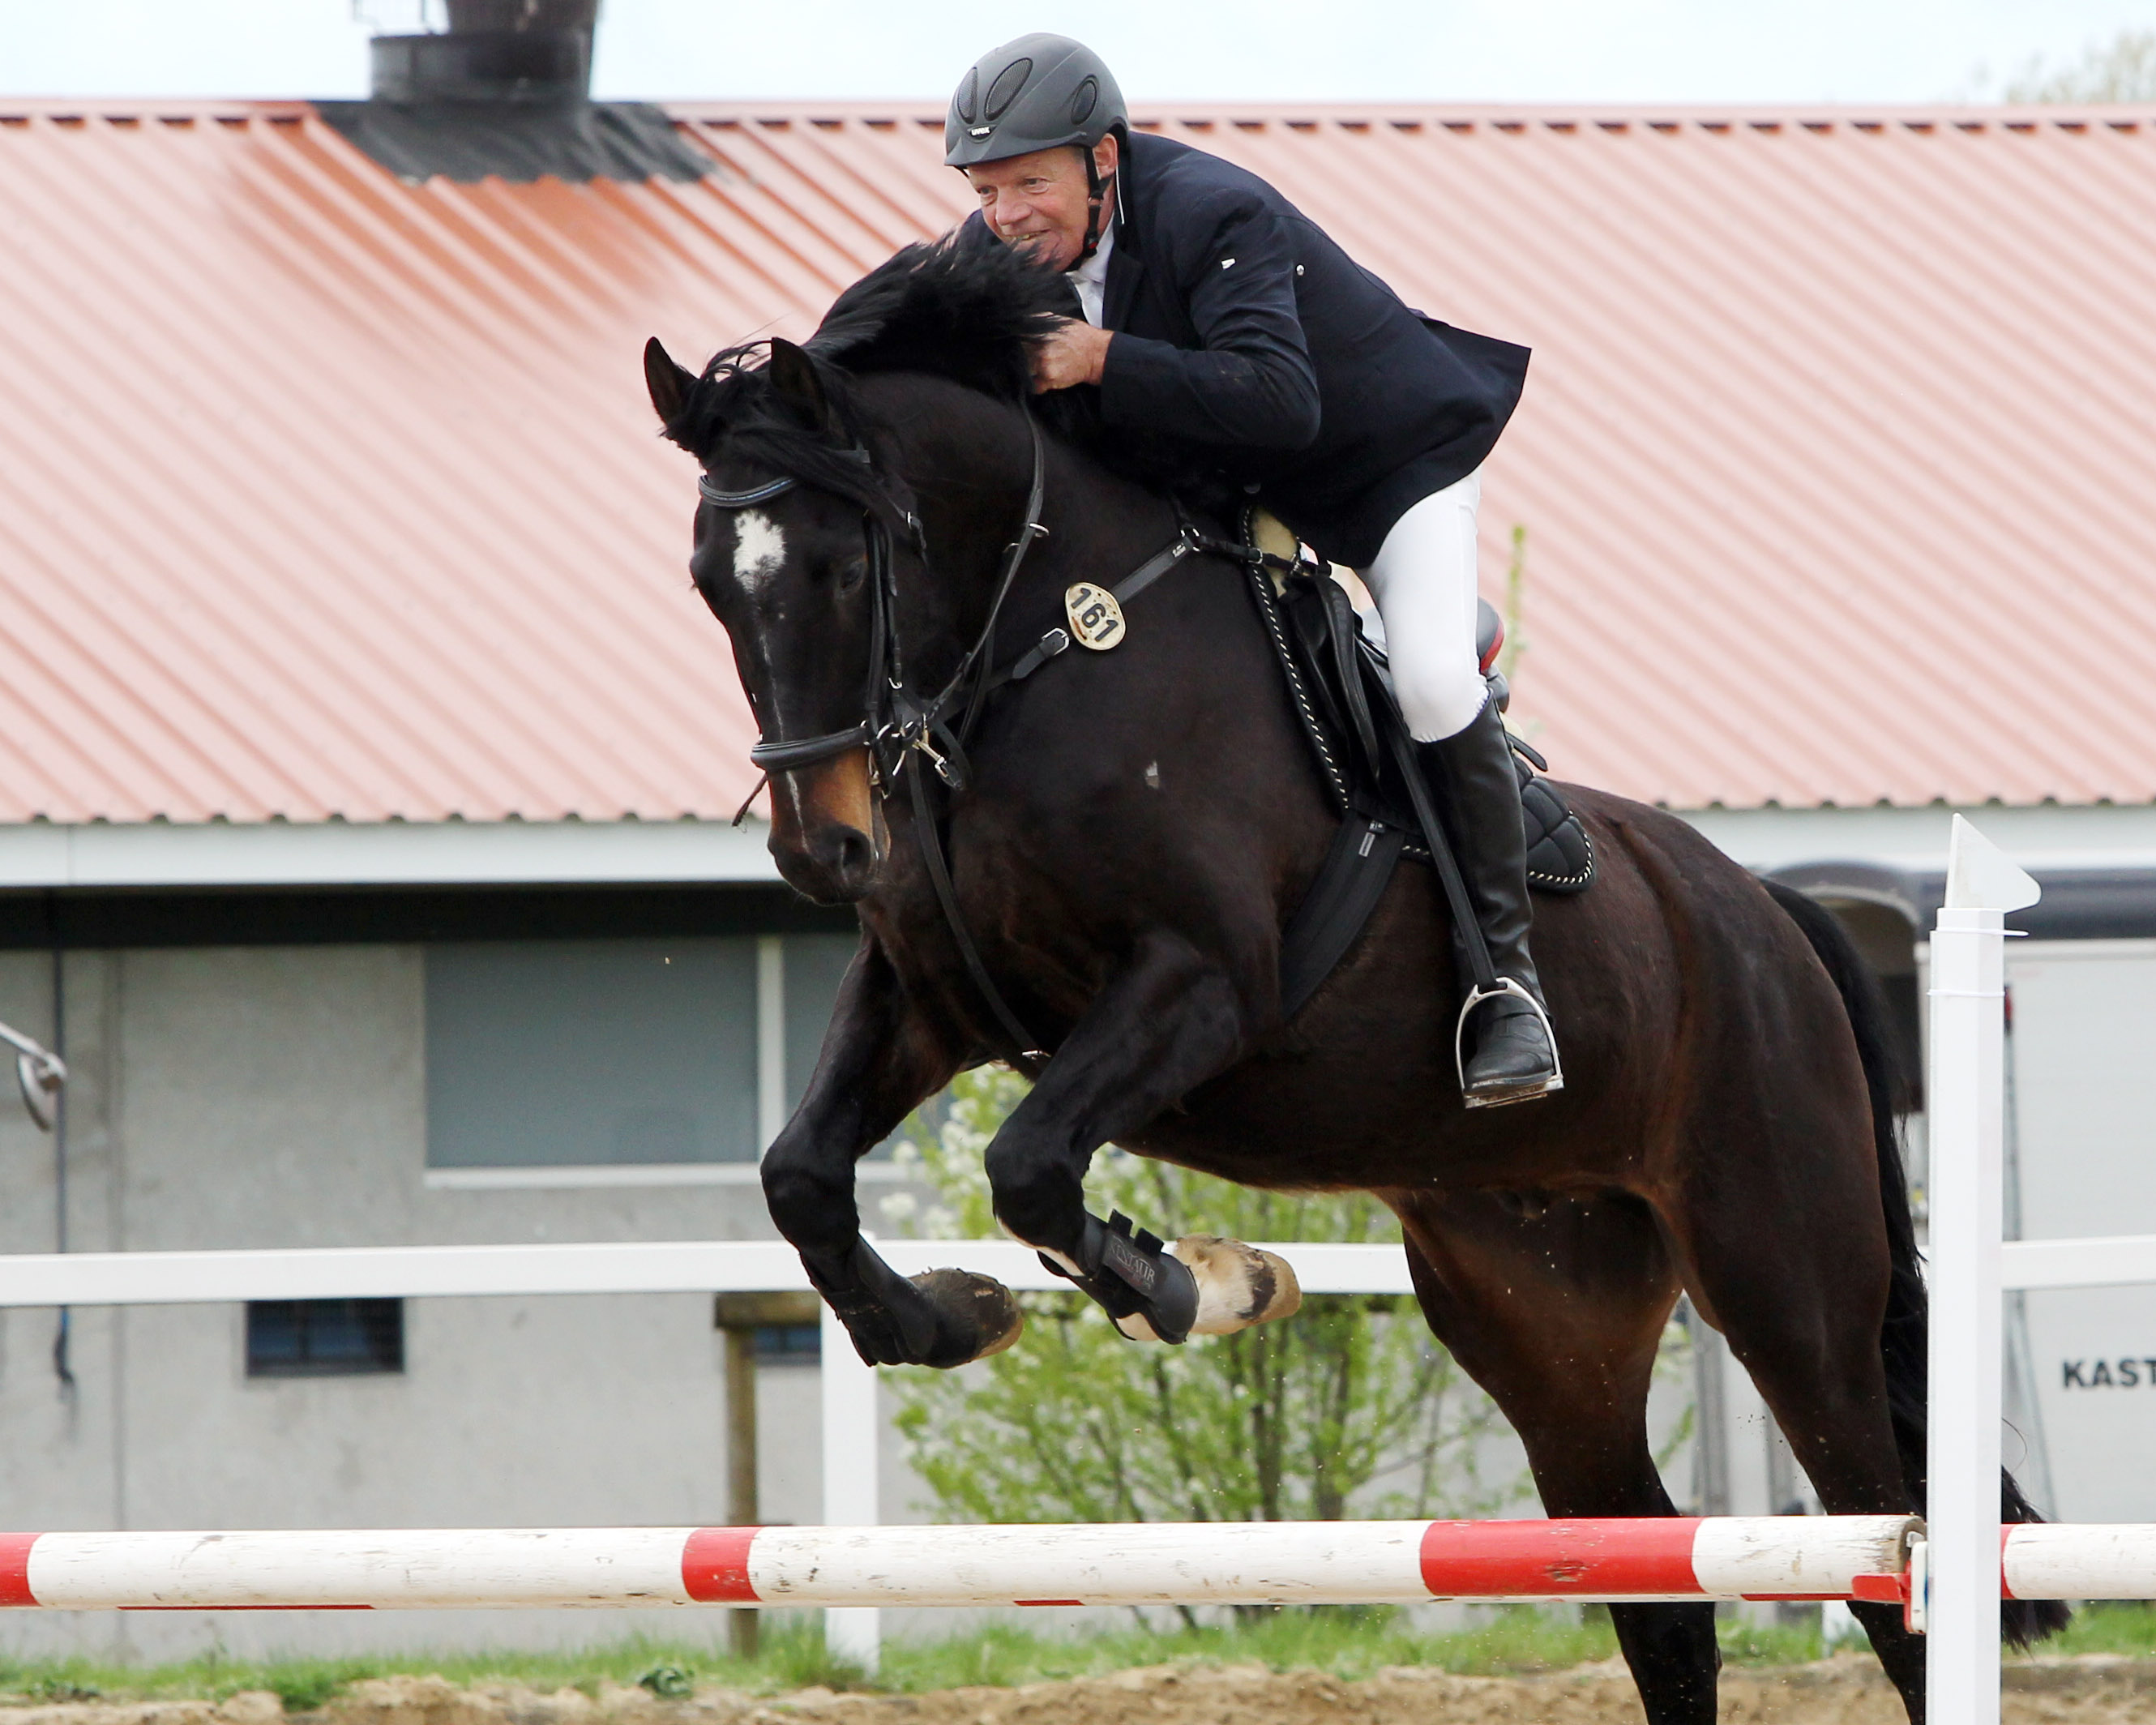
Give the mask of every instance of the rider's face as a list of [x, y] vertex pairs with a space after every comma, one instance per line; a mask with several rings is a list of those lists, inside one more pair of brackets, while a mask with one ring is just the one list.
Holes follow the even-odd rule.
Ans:
[[[1056, 270], [1068, 270], [1077, 263], [1083, 249], [1088, 218], [1088, 185], [1082, 154], [1074, 147], [1057, 147], [965, 169], [989, 228], [1005, 243], [1025, 248], [1038, 263]], [[1104, 178], [1116, 170], [1118, 140], [1111, 133], [1093, 151], [1096, 169]]]

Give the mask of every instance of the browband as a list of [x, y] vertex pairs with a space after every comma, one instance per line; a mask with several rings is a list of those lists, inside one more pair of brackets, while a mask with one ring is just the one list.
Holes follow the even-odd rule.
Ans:
[[770, 500], [793, 488], [797, 481], [789, 477], [781, 476], [743, 492], [728, 492], [720, 490], [707, 475], [700, 474], [698, 480], [699, 490], [704, 500], [721, 508], [741, 508]]
[[[700, 473], [698, 479], [699, 491], [705, 501], [721, 508], [742, 508], [773, 499], [793, 488], [798, 482], [792, 477], [782, 475], [743, 492], [728, 492], [720, 490], [706, 474]], [[872, 465], [870, 454], [866, 449], [857, 447], [834, 452], [844, 458], [867, 467]]]

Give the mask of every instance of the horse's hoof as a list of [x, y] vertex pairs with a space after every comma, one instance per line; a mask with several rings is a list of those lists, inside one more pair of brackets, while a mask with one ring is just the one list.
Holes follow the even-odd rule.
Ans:
[[935, 1310], [937, 1319], [936, 1341], [921, 1363], [940, 1369], [952, 1368], [999, 1353], [1017, 1340], [1024, 1328], [1024, 1315], [1013, 1294], [1003, 1285], [991, 1277], [953, 1268], [937, 1268], [912, 1276], [908, 1280]]
[[1209, 1235], [1181, 1237], [1170, 1249], [1172, 1255], [1191, 1270], [1199, 1285], [1200, 1306], [1190, 1333], [1200, 1335], [1228, 1334], [1257, 1323], [1291, 1316], [1301, 1307], [1302, 1293], [1292, 1269], [1282, 1258], [1238, 1240]]

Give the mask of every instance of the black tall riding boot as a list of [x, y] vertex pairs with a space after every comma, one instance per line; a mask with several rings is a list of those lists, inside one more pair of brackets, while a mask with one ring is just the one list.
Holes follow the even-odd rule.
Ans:
[[1496, 976], [1517, 983], [1533, 1000], [1507, 993], [1478, 1004], [1467, 1023], [1463, 1095], [1469, 1107], [1496, 1106], [1533, 1099], [1562, 1087], [1561, 1070], [1544, 1012], [1543, 991], [1527, 942], [1533, 915], [1526, 877], [1526, 845], [1517, 773], [1497, 706], [1491, 701], [1463, 732], [1440, 742], [1417, 746], [1471, 896]]

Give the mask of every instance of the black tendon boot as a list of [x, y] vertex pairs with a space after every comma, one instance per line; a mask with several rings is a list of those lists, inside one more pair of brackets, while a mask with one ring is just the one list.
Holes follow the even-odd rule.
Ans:
[[1533, 1099], [1563, 1087], [1562, 1071], [1543, 1006], [1543, 991], [1527, 944], [1532, 915], [1525, 870], [1526, 848], [1518, 778], [1501, 715], [1492, 701], [1466, 728], [1450, 738], [1417, 747], [1432, 786], [1497, 976], [1519, 984], [1533, 1001], [1507, 993], [1477, 1004], [1466, 1027], [1468, 1050], [1462, 1069], [1464, 1101], [1470, 1107], [1497, 1106]]
[[1200, 1291], [1191, 1268], [1166, 1250], [1163, 1241], [1118, 1211], [1106, 1223], [1086, 1213], [1081, 1262], [1075, 1267], [1060, 1256], [1040, 1252], [1040, 1260], [1048, 1270], [1072, 1281], [1106, 1308], [1121, 1332], [1132, 1340], [1157, 1340], [1177, 1345], [1185, 1342], [1198, 1316]]

